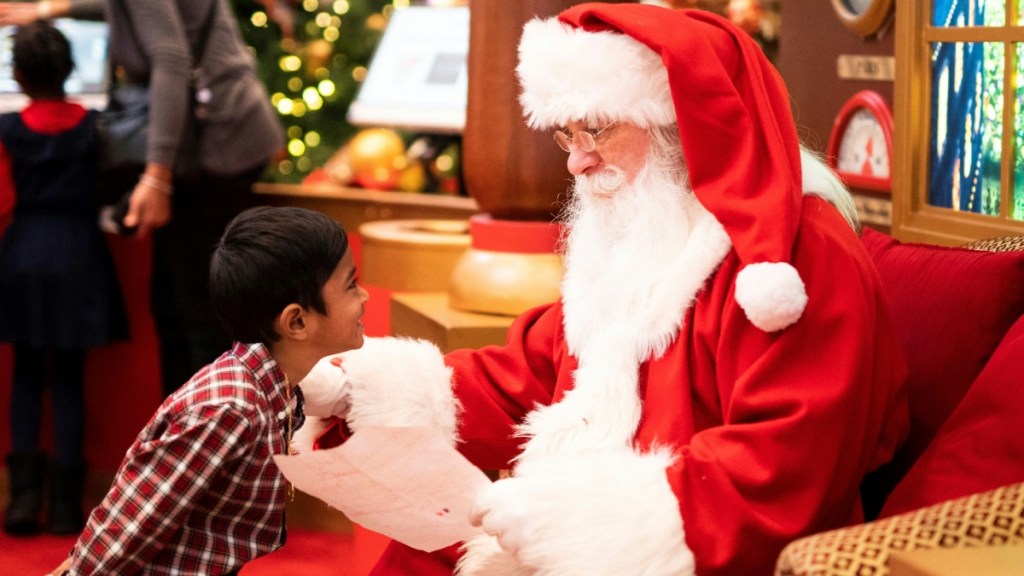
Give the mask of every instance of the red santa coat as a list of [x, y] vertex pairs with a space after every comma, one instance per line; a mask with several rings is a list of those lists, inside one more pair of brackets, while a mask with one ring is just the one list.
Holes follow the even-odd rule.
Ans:
[[[681, 331], [660, 357], [645, 360], [639, 368], [638, 390], [643, 408], [633, 441], [638, 453], [655, 446], [669, 446], [679, 457], [667, 474], [683, 520], [686, 542], [695, 556], [698, 575], [771, 574], [780, 549], [799, 536], [863, 521], [858, 485], [866, 473], [889, 459], [909, 427], [903, 383], [907, 370], [893, 332], [880, 281], [858, 239], [834, 209], [818, 198], [806, 197], [792, 261], [807, 285], [808, 305], [800, 321], [781, 332], [767, 333], [752, 326], [734, 299], [734, 285], [741, 263], [731, 250], [684, 313]], [[513, 323], [505, 346], [452, 352], [444, 360], [453, 371], [453, 390], [463, 409], [459, 423], [460, 451], [483, 469], [507, 468], [523, 447], [514, 430], [534, 408], [560, 402], [573, 387], [578, 362], [567, 343], [561, 303], [528, 311]], [[387, 552], [376, 574], [392, 574], [415, 565], [415, 574], [430, 574], [423, 554], [396, 547]], [[636, 538], [634, 526], [604, 525], [599, 530], [621, 531], [623, 538]], [[437, 573], [450, 573], [450, 563], [438, 559]]]

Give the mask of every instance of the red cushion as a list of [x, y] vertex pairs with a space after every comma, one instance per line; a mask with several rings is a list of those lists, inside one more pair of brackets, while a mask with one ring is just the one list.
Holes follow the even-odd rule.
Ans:
[[1024, 371], [1020, 368], [1024, 353], [1024, 316], [1012, 327], [962, 401], [925, 451], [886, 501], [882, 516], [897, 514], [944, 501], [1024, 481], [1024, 436], [1020, 429], [1020, 419], [1024, 412]]
[[910, 374], [908, 384], [911, 418], [910, 436], [892, 464], [898, 477], [902, 475], [921, 453], [964, 396], [1009, 328], [1024, 312], [1024, 252], [987, 252], [903, 242], [871, 229], [864, 229], [862, 241], [875, 262], [890, 301], [897, 335], [905, 347]]

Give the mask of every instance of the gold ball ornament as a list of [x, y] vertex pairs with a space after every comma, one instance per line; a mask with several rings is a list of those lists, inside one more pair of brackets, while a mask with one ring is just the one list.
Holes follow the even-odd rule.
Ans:
[[421, 192], [425, 189], [428, 179], [427, 171], [423, 164], [419, 162], [411, 162], [401, 173], [397, 185], [399, 190], [406, 192]]
[[453, 143], [446, 147], [438, 157], [431, 163], [431, 172], [437, 180], [439, 191], [445, 194], [458, 194], [461, 186], [461, 152], [460, 148], [457, 144]]
[[308, 77], [314, 77], [317, 70], [326, 66], [329, 59], [333, 53], [333, 47], [331, 43], [322, 39], [316, 39], [306, 43], [303, 50], [305, 70]]
[[355, 183], [366, 188], [381, 190], [390, 190], [394, 189], [406, 164], [404, 142], [399, 134], [393, 130], [382, 128], [363, 129], [356, 134], [348, 144], [348, 154], [352, 177]]

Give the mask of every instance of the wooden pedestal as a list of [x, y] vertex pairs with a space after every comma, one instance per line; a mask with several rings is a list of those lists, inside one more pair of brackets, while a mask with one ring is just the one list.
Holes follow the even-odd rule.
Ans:
[[508, 328], [515, 317], [463, 312], [450, 308], [448, 292], [423, 292], [421, 293], [396, 293], [392, 295], [391, 306], [391, 334], [397, 336], [405, 336], [425, 339], [435, 343], [444, 352], [462, 348], [477, 348], [493, 344], [504, 344]]

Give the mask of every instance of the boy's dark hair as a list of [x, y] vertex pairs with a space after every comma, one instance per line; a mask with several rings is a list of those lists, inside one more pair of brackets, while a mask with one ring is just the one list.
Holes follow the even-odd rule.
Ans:
[[42, 93], [48, 95], [63, 95], [65, 82], [73, 70], [74, 65], [69, 42], [63, 33], [46, 20], [38, 20], [18, 28], [14, 36], [13, 51], [13, 66], [23, 90], [27, 93]]
[[212, 256], [210, 268], [210, 290], [212, 306], [229, 336], [234, 340], [247, 343], [261, 342], [268, 345], [280, 338], [274, 327], [275, 319], [286, 306], [292, 303], [326, 313], [321, 289], [334, 271], [348, 248], [347, 236], [341, 224], [320, 212], [296, 207], [264, 207], [250, 208], [236, 216], [228, 225]]

